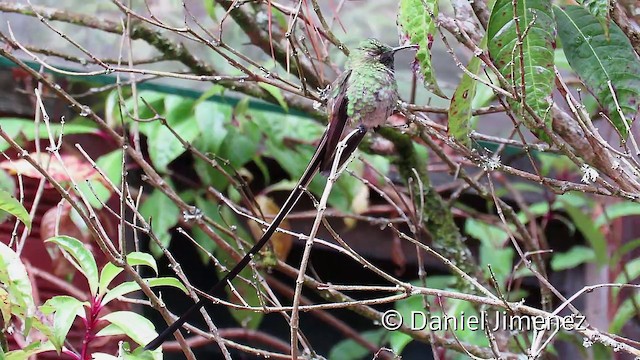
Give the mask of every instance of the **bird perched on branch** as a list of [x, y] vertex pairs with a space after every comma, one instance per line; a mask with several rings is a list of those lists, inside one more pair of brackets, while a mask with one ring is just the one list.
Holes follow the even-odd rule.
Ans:
[[[253, 256], [259, 252], [297, 202], [317, 172], [327, 173], [332, 167], [338, 144], [350, 128], [358, 129], [355, 135], [349, 137], [338, 164], [344, 163], [355, 150], [364, 137], [368, 130], [380, 127], [395, 110], [399, 99], [394, 72], [394, 56], [398, 50], [418, 47], [414, 45], [401, 46], [393, 48], [375, 39], [369, 39], [361, 42], [349, 56], [346, 70], [335, 80], [328, 90], [328, 100], [327, 104], [329, 123], [307, 168], [276, 216], [259, 240], [240, 261], [240, 262], [210, 289], [209, 294], [225, 287], [227, 283], [235, 278], [248, 264]], [[156, 349], [173, 333], [179, 329], [193, 313], [199, 310], [205, 303], [206, 299], [201, 299], [145, 347], [146, 351]]]

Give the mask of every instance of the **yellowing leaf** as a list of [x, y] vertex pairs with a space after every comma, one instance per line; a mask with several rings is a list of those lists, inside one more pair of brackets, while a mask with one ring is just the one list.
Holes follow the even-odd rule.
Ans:
[[[278, 259], [283, 261], [287, 258], [292, 246], [292, 236], [281, 232], [275, 232], [272, 236], [270, 240], [271, 243]], [[270, 219], [278, 213], [280, 209], [278, 205], [269, 197], [262, 195], [256, 196], [256, 201], [260, 208], [264, 216]], [[263, 232], [261, 226], [255, 222], [250, 222], [249, 227], [252, 234], [256, 240], [260, 238]], [[279, 228], [290, 230], [291, 228], [288, 220], [285, 219], [280, 225]]]

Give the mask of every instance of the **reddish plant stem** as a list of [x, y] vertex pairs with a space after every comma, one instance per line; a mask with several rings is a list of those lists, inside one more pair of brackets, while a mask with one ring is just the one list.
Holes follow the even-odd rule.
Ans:
[[81, 354], [79, 358], [82, 360], [91, 360], [91, 355], [89, 351], [89, 347], [91, 342], [95, 339], [95, 331], [98, 321], [98, 315], [101, 309], [102, 309], [100, 297], [93, 297], [90, 304], [90, 307], [87, 311], [87, 317], [83, 321], [85, 325], [85, 334], [83, 339], [82, 346]]

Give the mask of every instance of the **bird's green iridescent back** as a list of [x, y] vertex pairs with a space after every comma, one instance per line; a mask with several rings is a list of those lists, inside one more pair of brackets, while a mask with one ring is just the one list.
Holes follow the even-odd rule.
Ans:
[[394, 76], [393, 68], [388, 67], [368, 54], [366, 50], [360, 48], [353, 51], [349, 58], [348, 68], [351, 72], [346, 82], [347, 115], [352, 125], [363, 124], [369, 128], [381, 126], [391, 114], [396, 105], [398, 99], [397, 86]]

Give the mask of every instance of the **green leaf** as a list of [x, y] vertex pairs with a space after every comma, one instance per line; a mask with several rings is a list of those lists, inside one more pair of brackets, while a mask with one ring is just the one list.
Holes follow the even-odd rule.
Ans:
[[76, 317], [76, 316], [85, 317], [83, 306], [89, 304], [86, 302], [82, 302], [70, 296], [55, 296], [44, 303], [40, 308], [45, 315], [54, 314], [53, 320], [52, 337], [49, 338], [57, 351], [60, 352], [69, 331]]
[[627, 126], [616, 110], [616, 106], [607, 82], [610, 82], [615, 92], [620, 107], [628, 122], [636, 116], [640, 99], [640, 63], [628, 39], [615, 23], [610, 22], [608, 35], [596, 18], [585, 9], [579, 6], [568, 6], [564, 9], [557, 7], [553, 7], [558, 23], [558, 35], [562, 42], [563, 49], [569, 63], [585, 84], [596, 96], [599, 101], [608, 111], [611, 121], [621, 134], [626, 138], [627, 132]]
[[[166, 172], [168, 165], [186, 150], [179, 139], [174, 134], [170, 129], [165, 126], [155, 128], [149, 135], [149, 152], [151, 160], [157, 169], [162, 172]], [[190, 144], [200, 134], [200, 130], [198, 126], [194, 126], [194, 117], [188, 117], [174, 125], [170, 125], [174, 132], [178, 134], [183, 141]]]
[[85, 277], [88, 282], [91, 293], [94, 297], [97, 293], [99, 282], [98, 269], [94, 258], [90, 251], [86, 248], [82, 242], [77, 239], [64, 235], [60, 235], [49, 238], [45, 242], [55, 243], [70, 255], [74, 259], [68, 259]]
[[35, 306], [33, 299], [31, 283], [25, 267], [17, 254], [9, 247], [0, 241], [0, 282], [8, 291], [10, 303], [22, 307], [22, 314], [19, 314], [24, 317], [27, 313], [33, 313]]
[[[615, 279], [615, 283], [619, 283], [624, 284], [631, 282], [636, 279], [640, 276], [640, 258], [636, 258], [630, 261], [629, 261], [624, 264], [625, 271], [620, 273]], [[618, 294], [620, 290], [619, 288], [612, 288], [612, 294], [614, 299], [617, 299]]]
[[[555, 22], [552, 14], [551, 1], [542, 0], [518, 1], [515, 15], [512, 0], [497, 0], [492, 11], [487, 31], [489, 53], [496, 66], [509, 83], [524, 99], [546, 126], [550, 127], [552, 117], [548, 113], [554, 82], [554, 42]], [[541, 140], [546, 140], [546, 135], [532, 123], [528, 115], [523, 117], [525, 125], [535, 133]], [[509, 101], [518, 116], [524, 116], [524, 110], [520, 104], [514, 101]], [[522, 36], [522, 45], [517, 47], [519, 36]], [[519, 20], [518, 28], [515, 19]], [[524, 76], [524, 84], [521, 83]]]
[[27, 228], [31, 230], [31, 220], [29, 214], [22, 204], [16, 199], [12, 195], [12, 194], [0, 188], [0, 209], [14, 216], [24, 223]]
[[111, 263], [107, 263], [102, 269], [100, 273], [99, 280], [99, 288], [98, 293], [103, 294], [106, 292], [109, 285], [123, 270], [123, 269]]
[[288, 105], [282, 93], [281, 89], [273, 85], [265, 83], [258, 83], [258, 85], [269, 93], [279, 104], [287, 113], [289, 110]]
[[[1, 330], [5, 330], [11, 320], [12, 315], [11, 306], [11, 302], [9, 298], [9, 294], [4, 287], [0, 287], [0, 319], [4, 325], [5, 329], [0, 329]], [[2, 351], [1, 346], [0, 351]]]
[[[103, 306], [105, 305], [117, 297], [125, 295], [132, 292], [140, 290], [140, 286], [134, 281], [128, 281], [130, 282], [125, 282], [118, 285], [112, 289], [107, 291], [101, 302]], [[150, 287], [167, 286], [176, 288], [181, 290], [185, 293], [189, 293], [186, 288], [178, 279], [169, 277], [161, 277], [159, 278], [152, 278], [144, 279], [148, 286]]]
[[[331, 349], [328, 359], [331, 360], [359, 360], [371, 353], [371, 351], [365, 348], [354, 340], [352, 339], [348, 339], [340, 342]], [[369, 330], [361, 333], [362, 337], [371, 343], [377, 346], [381, 345], [387, 333], [384, 329]]]
[[197, 146], [199, 150], [216, 154], [228, 133], [227, 127], [231, 117], [231, 108], [227, 105], [206, 101], [195, 106], [195, 119], [202, 135], [198, 139]]
[[162, 172], [166, 171], [168, 165], [186, 150], [174, 132], [185, 142], [190, 143], [200, 135], [200, 130], [198, 126], [193, 126], [195, 121], [193, 111], [194, 101], [178, 96], [170, 95], [165, 97], [164, 101], [166, 126], [162, 125], [158, 122], [147, 134], [148, 138], [148, 144], [150, 157], [157, 169]]
[[220, 148], [219, 155], [223, 158], [229, 161], [232, 166], [236, 168], [242, 167], [256, 155], [259, 149], [260, 143], [254, 139], [246, 135], [238, 129], [234, 127], [228, 129], [228, 134], [225, 138]]
[[166, 196], [161, 191], [154, 189], [149, 197], [144, 202], [140, 208], [140, 212], [146, 220], [151, 219], [151, 224], [153, 232], [161, 242], [163, 246], [167, 247], [170, 243], [171, 237], [169, 230], [177, 224], [180, 214], [179, 208]]
[[111, 196], [111, 192], [101, 181], [96, 179], [85, 181], [78, 181], [77, 183], [79, 190], [87, 199], [92, 208], [97, 209], [102, 209], [103, 205]]
[[[261, 303], [256, 290], [252, 281], [254, 279], [251, 267], [247, 267], [240, 272], [239, 276], [252, 282], [250, 283], [237, 278], [232, 282], [238, 293], [250, 306], [259, 306]], [[216, 223], [234, 225], [239, 223], [234, 214], [226, 207], [220, 209], [217, 205], [200, 198], [196, 198], [196, 205], [209, 217]], [[264, 315], [263, 313], [246, 310], [229, 309], [232, 316], [239, 324], [248, 329], [256, 329], [260, 324]], [[229, 269], [236, 265], [235, 259], [218, 247], [215, 255], [217, 259]], [[214, 230], [229, 244], [235, 249], [237, 249], [237, 240], [217, 230]], [[235, 231], [238, 237], [244, 239], [252, 239], [243, 227], [237, 227]], [[226, 286], [225, 290], [232, 301], [239, 302], [234, 294]], [[220, 279], [226, 274], [220, 272], [219, 267], [215, 267]]]
[[413, 341], [413, 339], [410, 335], [403, 333], [399, 331], [393, 331], [389, 336], [389, 342], [392, 350], [397, 354], [401, 354], [404, 349], [407, 345]]
[[623, 256], [629, 253], [640, 246], [640, 238], [637, 238], [626, 243], [616, 249], [611, 257], [609, 264], [613, 266], [618, 266], [617, 265]]
[[[448, 115], [448, 133], [452, 136], [459, 142], [465, 146], [469, 146], [471, 142], [469, 136], [471, 129], [471, 125], [470, 121], [472, 116], [472, 100], [475, 98], [477, 81], [472, 78], [465, 72], [451, 99]], [[480, 70], [481, 61], [478, 57], [474, 56], [470, 61], [466, 69], [473, 74], [478, 74]], [[487, 37], [484, 36], [479, 48], [486, 48]]]
[[564, 210], [567, 212], [572, 219], [577, 229], [579, 230], [589, 243], [595, 253], [597, 263], [601, 265], [606, 264], [608, 260], [606, 241], [604, 236], [595, 225], [593, 221], [584, 213], [578, 208], [570, 204], [563, 199], [562, 202]]
[[[138, 101], [138, 114], [139, 118], [144, 119], [152, 118], [156, 114], [140, 100], [143, 99], [159, 113], [164, 113], [164, 100], [167, 95], [168, 94], [159, 92], [147, 90], [137, 91], [137, 98], [131, 96], [125, 100], [122, 112], [126, 124], [132, 123], [133, 121], [127, 114], [134, 114], [134, 102]], [[108, 106], [113, 106], [106, 109], [107, 117], [111, 117], [118, 122], [122, 121], [118, 101], [108, 101]], [[160, 125], [160, 123], [156, 121], [152, 122], [142, 122], [138, 123], [140, 132], [147, 136], [148, 136], [150, 130]], [[117, 99], [118, 95], [116, 90], [113, 91], [115, 99]]]
[[505, 242], [508, 237], [508, 235], [505, 231], [500, 228], [496, 226], [487, 224], [483, 222], [470, 218], [465, 221], [465, 233], [477, 239], [491, 247], [501, 246]]
[[[100, 275], [99, 293], [104, 294], [108, 287], [115, 277], [123, 271], [123, 269], [114, 265], [111, 263], [107, 263], [103, 268]], [[131, 252], [126, 257], [127, 263], [132, 266], [145, 265], [151, 267], [157, 275], [158, 272], [157, 265], [153, 256], [147, 253], [139, 252]]]
[[[529, 205], [528, 212], [535, 217], [541, 216], [546, 214], [550, 211], [549, 202], [538, 202], [533, 204]], [[523, 224], [527, 224], [530, 219], [524, 211], [519, 211], [517, 215], [519, 219]]]
[[596, 17], [601, 24], [607, 32], [607, 27], [609, 23], [608, 19], [609, 13], [609, 6], [610, 8], [609, 0], [576, 0], [577, 3], [582, 5], [585, 8], [595, 17]]
[[419, 64], [425, 87], [436, 95], [445, 98], [446, 97], [439, 87], [432, 67], [431, 56], [431, 50], [436, 32], [436, 28], [434, 20], [438, 15], [438, 2], [434, 0], [400, 0], [398, 15], [397, 21], [402, 33], [406, 34], [412, 44], [418, 44], [419, 48], [416, 54], [416, 58]]
[[553, 271], [560, 271], [573, 268], [581, 264], [590, 262], [595, 260], [596, 256], [593, 249], [588, 247], [576, 245], [572, 247], [569, 251], [565, 252], [554, 252], [553, 256], [551, 260], [551, 267]]
[[554, 52], [554, 62], [557, 68], [563, 70], [571, 70], [571, 67], [562, 49], [555, 49]]
[[[44, 123], [40, 123], [37, 131], [35, 121], [17, 118], [5, 118], [0, 118], [0, 126], [12, 139], [16, 140], [22, 138], [28, 141], [35, 140], [37, 132], [40, 139], [48, 139], [49, 135], [47, 131], [47, 127]], [[50, 128], [56, 142], [62, 130], [64, 135], [98, 133], [97, 125], [91, 121], [83, 120], [65, 123], [64, 127], [57, 123], [50, 123]], [[0, 152], [9, 148], [9, 144], [4, 139], [0, 139]]]
[[[206, 11], [209, 16], [214, 22], [218, 23], [218, 17], [216, 13], [216, 7], [217, 3], [214, 1], [210, 1], [206, 0], [202, 2], [204, 6]], [[213, 85], [216, 86], [221, 86], [219, 85]]]
[[158, 269], [157, 264], [153, 256], [147, 253], [141, 252], [132, 252], [126, 255], [126, 259], [127, 263], [132, 266], [144, 265], [150, 267], [154, 270], [155, 274], [158, 274]]
[[483, 266], [485, 272], [489, 277], [490, 273], [488, 267], [485, 265], [490, 265], [493, 272], [499, 285], [506, 284], [506, 280], [511, 273], [514, 262], [513, 263], [514, 255], [514, 250], [510, 247], [490, 245], [483, 242], [480, 246], [480, 265]]
[[55, 350], [54, 345], [49, 341], [43, 342], [37, 341], [19, 350], [10, 351], [4, 354], [6, 360], [24, 360], [28, 359], [32, 356], [45, 352]]
[[100, 330], [95, 336], [99, 337], [102, 336], [111, 336], [122, 335], [126, 335], [124, 331], [119, 327], [118, 326], [113, 324], [109, 324]]
[[[191, 230], [191, 234], [196, 243], [200, 245], [204, 250], [212, 254], [215, 250], [217, 248], [217, 244], [213, 241], [209, 235], [208, 235], [198, 227], [193, 227]], [[208, 254], [198, 248], [198, 252], [201, 256], [202, 264], [207, 264], [210, 260]]]
[[200, 104], [208, 100], [213, 97], [222, 96], [226, 89], [221, 85], [217, 84], [212, 85], [208, 90], [201, 94], [195, 102], [193, 107], [197, 107]]
[[123, 149], [117, 149], [113, 151], [100, 157], [96, 161], [97, 165], [114, 184], [115, 186], [119, 186], [121, 183], [121, 172], [123, 157]]
[[609, 332], [615, 334], [619, 334], [625, 324], [629, 323], [629, 321], [637, 315], [637, 309], [635, 305], [640, 303], [640, 294], [636, 294], [631, 298], [627, 298], [618, 308], [609, 328]]
[[640, 204], [632, 202], [620, 202], [609, 205], [604, 208], [604, 212], [596, 218], [595, 222], [595, 226], [600, 227], [620, 217], [628, 216], [633, 215], [640, 215]]
[[162, 360], [163, 356], [162, 355], [162, 349], [157, 349], [153, 351], [144, 350], [144, 347], [139, 347], [131, 351], [131, 347], [128, 342], [123, 342], [122, 347], [123, 350], [122, 357], [123, 360]]
[[142, 346], [146, 344], [157, 336], [157, 334], [151, 321], [136, 313], [128, 311], [118, 311], [105, 314], [100, 320], [105, 320], [118, 327], [123, 330], [123, 332], [138, 344]]

